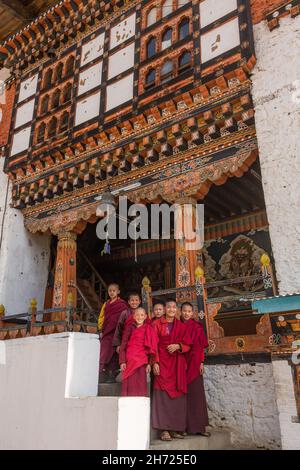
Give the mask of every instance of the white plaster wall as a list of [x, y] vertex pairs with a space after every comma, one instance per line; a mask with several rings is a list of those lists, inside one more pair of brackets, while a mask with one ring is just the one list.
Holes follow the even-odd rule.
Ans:
[[281, 433], [282, 447], [283, 450], [300, 450], [300, 422], [293, 422], [292, 419], [297, 417], [297, 411], [295, 399], [295, 394], [292, 373], [291, 367], [286, 360], [280, 360], [278, 361], [273, 361], [273, 370], [276, 392], [276, 399], [279, 412], [280, 429]]
[[127, 46], [109, 57], [108, 74], [108, 79], [110, 79], [134, 66], [134, 62], [135, 42]]
[[23, 216], [20, 211], [10, 207], [11, 199], [11, 187], [9, 188], [7, 201], [6, 203], [7, 175], [3, 173], [4, 159], [0, 159], [0, 304], [4, 305], [6, 309], [6, 314], [11, 314], [22, 313], [28, 311], [29, 302], [31, 298], [36, 298], [40, 309], [44, 308], [44, 299], [48, 273], [48, 267], [50, 252], [50, 236], [47, 235], [31, 234], [25, 229], [24, 225]]
[[102, 80], [102, 61], [90, 67], [84, 71], [80, 73], [79, 78], [78, 96], [79, 95], [83, 95], [82, 94], [87, 92], [100, 85]]
[[270, 32], [264, 21], [254, 27], [254, 32], [257, 61], [252, 77], [256, 125], [264, 192], [271, 239], [280, 294], [292, 293], [300, 290], [300, 147], [299, 143], [300, 127], [300, 16], [293, 19], [289, 17], [280, 19], [280, 27]]
[[[98, 378], [99, 356], [100, 349], [98, 336], [80, 333], [63, 333], [59, 334], [4, 341], [0, 341], [0, 414], [1, 418], [0, 435], [0, 449], [71, 449], [96, 450], [117, 449], [140, 450], [147, 449], [149, 442], [149, 399], [141, 398], [97, 397], [96, 383]], [[69, 398], [71, 390], [77, 397]], [[82, 380], [80, 385], [79, 380], [80, 375]]]
[[37, 89], [38, 78], [38, 74], [36, 74], [26, 80], [21, 82], [20, 91], [19, 95], [18, 102], [20, 102], [35, 94]]
[[24, 151], [28, 149], [29, 148], [31, 129], [31, 127], [26, 127], [20, 131], [15, 133], [13, 137], [13, 141], [12, 145], [11, 154], [12, 156]]
[[97, 36], [92, 40], [82, 46], [81, 61], [81, 66], [85, 65], [93, 60], [94, 60], [102, 55], [103, 55], [104, 45], [105, 35], [106, 34], [102, 33], [101, 34]]
[[201, 36], [201, 62], [204, 63], [232, 49], [240, 44], [239, 19], [235, 18], [214, 29]]
[[133, 74], [129, 74], [129, 75], [108, 86], [107, 89], [107, 95], [106, 110], [108, 111], [132, 99], [133, 97]]
[[33, 99], [22, 105], [18, 108], [16, 116], [15, 128], [19, 127], [23, 125], [32, 120], [33, 117], [34, 107], [35, 100]]
[[100, 111], [100, 99], [101, 93], [100, 91], [82, 100], [77, 102], [76, 109], [76, 114], [75, 125], [77, 126], [99, 115]]
[[212, 23], [218, 19], [223, 17], [232, 11], [237, 10], [237, 0], [206, 0], [200, 3], [200, 23], [202, 28]]
[[280, 449], [280, 429], [275, 396], [275, 389], [272, 365], [267, 363], [258, 363], [254, 365], [247, 364], [235, 365], [206, 365], [204, 377], [210, 424], [214, 427], [228, 428], [232, 433], [232, 443], [239, 448], [247, 448], [264, 447], [268, 449]]
[[134, 13], [126, 18], [111, 29], [110, 38], [110, 49], [112, 49], [117, 46], [121, 44], [127, 40], [135, 35], [136, 19], [136, 14]]

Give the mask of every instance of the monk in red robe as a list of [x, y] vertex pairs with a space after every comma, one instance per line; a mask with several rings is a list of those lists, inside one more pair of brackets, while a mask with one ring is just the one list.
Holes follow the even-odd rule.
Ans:
[[172, 438], [184, 438], [183, 433], [186, 428], [186, 409], [187, 405], [186, 401], [187, 391], [187, 367], [185, 355], [189, 351], [191, 342], [186, 326], [181, 321], [176, 318], [177, 308], [175, 300], [166, 302], [166, 315], [153, 322], [152, 325], [157, 334], [159, 339], [158, 348], [158, 355], [153, 366], [154, 381], [153, 388], [152, 413], [152, 424], [153, 428], [160, 430], [160, 439], [166, 441], [172, 440]]
[[108, 294], [110, 299], [107, 301], [104, 307], [104, 318], [100, 332], [101, 341], [100, 352], [100, 381], [114, 382], [119, 369], [118, 362], [118, 356], [113, 346], [113, 339], [116, 327], [121, 314], [125, 311], [128, 311], [128, 304], [119, 297], [120, 293], [119, 285], [115, 284], [110, 284], [108, 287]]
[[141, 298], [138, 293], [134, 292], [129, 295], [128, 300], [129, 309], [125, 311], [121, 314], [116, 327], [113, 340], [113, 345], [116, 349], [116, 351], [119, 355], [122, 340], [123, 332], [124, 332], [125, 324], [128, 324], [127, 320], [133, 321], [133, 315], [135, 311], [141, 304]]
[[133, 315], [133, 321], [128, 324], [124, 332], [120, 350], [119, 360], [122, 373], [122, 396], [149, 396], [147, 384], [147, 374], [151, 371], [150, 361], [151, 357], [156, 357], [157, 353], [158, 337], [151, 326], [147, 321], [147, 312], [142, 308], [137, 308]]
[[200, 434], [208, 437], [211, 434], [204, 429], [209, 425], [207, 407], [203, 379], [205, 350], [208, 346], [208, 342], [204, 330], [203, 324], [193, 319], [194, 315], [193, 306], [188, 302], [184, 302], [181, 307], [181, 318], [187, 328], [188, 333], [192, 340], [191, 348], [187, 355], [187, 381], [188, 385], [187, 400], [187, 416], [186, 431], [190, 434]]
[[165, 314], [165, 304], [162, 302], [158, 302], [154, 304], [153, 311], [152, 321], [154, 321], [159, 318], [163, 317]]

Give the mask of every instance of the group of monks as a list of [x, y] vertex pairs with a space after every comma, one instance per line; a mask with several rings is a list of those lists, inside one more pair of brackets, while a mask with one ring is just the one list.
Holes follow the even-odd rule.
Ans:
[[182, 439], [188, 434], [210, 435], [205, 429], [208, 424], [208, 415], [203, 380], [205, 350], [208, 346], [202, 323], [194, 319], [194, 312], [192, 304], [186, 302], [181, 305], [181, 317], [177, 319], [177, 303], [173, 300], [169, 300], [165, 303], [155, 303], [151, 320], [142, 306], [139, 293], [131, 293], [127, 302], [120, 298], [120, 289], [116, 283], [108, 285], [109, 300], [103, 306], [99, 315], [98, 326], [100, 334], [100, 382], [114, 382], [121, 369], [122, 381], [122, 396], [149, 396], [147, 381], [147, 377], [151, 376], [152, 427], [160, 431], [160, 439], [166, 441], [174, 439]]

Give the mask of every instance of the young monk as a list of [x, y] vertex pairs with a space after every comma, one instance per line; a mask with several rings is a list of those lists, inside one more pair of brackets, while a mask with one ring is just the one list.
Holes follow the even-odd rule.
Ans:
[[160, 318], [165, 315], [165, 304], [162, 302], [158, 302], [154, 305], [153, 310], [153, 314], [152, 321], [156, 320], [156, 319]]
[[157, 350], [158, 338], [150, 324], [146, 322], [147, 316], [146, 310], [140, 307], [133, 312], [133, 321], [125, 329], [121, 345], [119, 359], [122, 376], [122, 396], [149, 396], [147, 385], [147, 373], [151, 371], [150, 358], [157, 355]]
[[122, 337], [126, 323], [129, 318], [133, 321], [133, 315], [136, 310], [141, 304], [141, 298], [138, 293], [134, 292], [129, 295], [128, 300], [129, 309], [125, 311], [121, 314], [117, 324], [116, 329], [114, 334], [113, 343], [114, 348], [116, 348], [116, 352], [119, 354], [121, 344], [122, 340]]
[[113, 283], [108, 286], [108, 290], [109, 300], [104, 305], [99, 316], [98, 325], [101, 337], [100, 360], [100, 380], [104, 379], [104, 381], [110, 382], [114, 382], [116, 376], [118, 372], [118, 356], [115, 351], [113, 345], [113, 339], [116, 327], [120, 316], [123, 312], [128, 311], [128, 306], [126, 302], [120, 298], [120, 290], [118, 284]]
[[177, 307], [175, 301], [171, 300], [166, 303], [166, 315], [153, 322], [152, 325], [157, 334], [159, 339], [158, 348], [158, 355], [153, 366], [154, 382], [153, 389], [152, 412], [152, 424], [153, 428], [160, 430], [160, 439], [164, 441], [169, 441], [173, 438], [185, 438], [182, 434], [186, 428], [186, 418], [187, 370], [185, 355], [190, 349], [191, 340], [186, 327], [180, 320], [176, 319]]
[[192, 339], [192, 343], [190, 351], [186, 354], [187, 360], [187, 381], [188, 385], [187, 402], [187, 418], [186, 431], [190, 434], [200, 434], [207, 437], [211, 434], [204, 429], [208, 426], [208, 417], [207, 406], [203, 381], [205, 350], [208, 346], [207, 340], [202, 323], [198, 322], [193, 319], [194, 315], [193, 306], [188, 302], [184, 302], [181, 307], [181, 316], [182, 320], [186, 326], [189, 334]]

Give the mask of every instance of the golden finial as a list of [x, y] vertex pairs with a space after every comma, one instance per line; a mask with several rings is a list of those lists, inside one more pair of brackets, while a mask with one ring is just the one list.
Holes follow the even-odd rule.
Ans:
[[263, 267], [268, 267], [270, 264], [270, 260], [269, 256], [265, 253], [261, 256], [260, 260]]
[[5, 308], [3, 304], [0, 304], [0, 317], [4, 316], [5, 312]]
[[32, 309], [36, 309], [37, 305], [37, 300], [34, 298], [33, 297], [30, 301], [30, 308]]
[[145, 276], [142, 281], [142, 285], [144, 289], [147, 288], [149, 288], [151, 283], [150, 284], [150, 279], [146, 276]]
[[69, 292], [67, 296], [67, 304], [69, 305], [73, 305], [73, 293], [71, 292]]
[[197, 266], [195, 270], [195, 273], [196, 279], [200, 279], [200, 278], [204, 277], [204, 271], [202, 267], [201, 266]]

